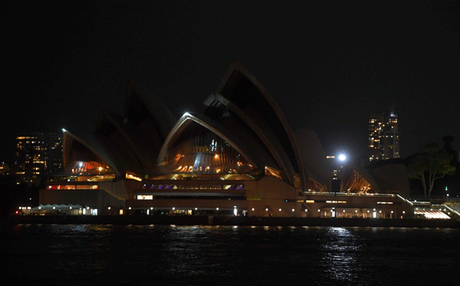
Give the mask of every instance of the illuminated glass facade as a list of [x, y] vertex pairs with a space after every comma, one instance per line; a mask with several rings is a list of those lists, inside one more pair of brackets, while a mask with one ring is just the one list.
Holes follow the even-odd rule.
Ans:
[[376, 192], [368, 181], [360, 174], [356, 170], [352, 170], [351, 174], [347, 177], [344, 183], [343, 190], [342, 189], [343, 192], [352, 193], [374, 193]]
[[62, 171], [62, 135], [55, 133], [25, 133], [16, 137], [15, 165], [17, 178], [18, 182], [37, 183], [42, 176], [45, 175], [56, 174]]
[[369, 141], [368, 145], [370, 153], [369, 161], [391, 159], [400, 157], [399, 146], [398, 117], [391, 108], [390, 112], [374, 113], [369, 120]]
[[236, 150], [226, 141], [210, 132], [208, 132], [203, 135], [196, 135], [189, 137], [173, 148], [168, 153], [165, 160], [161, 165], [169, 166], [172, 169], [171, 172], [177, 174], [187, 173], [200, 174], [242, 174], [253, 173], [256, 169]]

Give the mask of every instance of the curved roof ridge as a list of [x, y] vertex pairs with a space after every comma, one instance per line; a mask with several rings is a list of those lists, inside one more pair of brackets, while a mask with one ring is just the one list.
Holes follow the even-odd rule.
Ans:
[[[101, 133], [103, 126], [102, 128], [103, 121], [109, 117], [110, 117], [114, 120], [121, 122], [123, 119], [123, 117], [122, 116], [118, 114], [105, 109], [102, 109], [99, 114], [98, 120], [96, 125], [96, 129], [95, 133]], [[119, 118], [114, 118], [117, 117]]]
[[132, 97], [132, 93], [135, 91], [138, 96], [149, 112], [155, 123], [158, 127], [160, 129], [161, 135], [165, 138], [177, 120], [172, 113], [160, 99], [153, 93], [149, 91], [142, 86], [138, 84], [131, 80], [128, 81], [125, 108], [125, 118], [130, 116], [130, 108]]
[[[101, 124], [104, 119], [108, 121], [109, 125], [110, 124], [120, 133], [127, 143], [136, 156], [137, 163], [141, 166], [149, 166], [148, 162], [145, 162], [145, 158], [146, 158], [145, 154], [142, 153], [133, 141], [132, 138], [123, 127], [121, 124], [123, 119], [120, 115], [104, 110], [101, 110], [100, 120]], [[116, 116], [120, 116], [122, 118], [113, 118]], [[103, 130], [98, 130], [97, 133], [98, 133]], [[98, 123], [98, 128], [99, 126], [99, 121]]]
[[98, 134], [107, 134], [107, 130], [105, 130], [105, 128], [104, 123], [107, 123], [116, 128], [115, 124], [119, 123], [123, 121], [123, 117], [120, 115], [104, 109], [102, 109], [99, 114], [98, 120], [96, 126], [95, 133]]
[[[285, 150], [288, 154], [292, 152], [294, 156], [287, 156], [294, 162], [290, 162], [299, 173], [302, 168], [302, 163], [297, 144], [296, 145], [295, 138], [289, 125], [281, 110], [273, 98], [270, 94], [255, 76], [248, 70], [239, 62], [235, 60], [231, 64], [221, 81], [217, 89], [217, 93], [221, 94], [225, 96], [225, 94], [223, 94], [225, 87], [229, 85], [234, 86], [237, 84], [231, 81], [231, 78], [234, 72], [238, 72], [245, 77], [256, 87], [275, 113], [277, 117], [284, 129], [287, 139], [289, 140], [291, 151]], [[306, 188], [307, 183], [305, 179], [301, 177], [302, 185], [303, 188]], [[277, 134], [278, 139], [281, 142], [283, 135]], [[286, 149], [289, 146], [285, 146]]]
[[[67, 130], [63, 131], [64, 139], [64, 144], [62, 145], [67, 145], [68, 138], [65, 138], [68, 136], [77, 141], [93, 153], [104, 161], [119, 175], [123, 173], [120, 169], [118, 165], [113, 161], [110, 155], [105, 152], [105, 149], [95, 137], [89, 138], [90, 133], [87, 133], [86, 141], [72, 133]], [[63, 154], [64, 160], [67, 160], [67, 154]], [[88, 143], [89, 140], [92, 143]], [[65, 146], [65, 150], [67, 147]], [[68, 164], [69, 162], [65, 162]]]
[[293, 132], [300, 153], [304, 172], [306, 172], [306, 176], [324, 186], [329, 190], [331, 190], [331, 180], [328, 166], [325, 154], [320, 141], [315, 131], [308, 129], [303, 128]]
[[221, 125], [205, 115], [198, 113], [190, 113], [186, 112], [178, 121], [171, 131], [168, 135], [159, 153], [157, 160], [156, 165], [159, 165], [164, 159], [171, 145], [183, 131], [187, 128], [190, 123], [194, 122], [204, 127], [226, 141], [244, 157], [251, 165], [257, 166], [257, 165], [248, 154], [247, 148], [241, 147], [239, 146], [245, 146], [242, 144], [238, 144], [238, 137], [230, 134], [225, 134], [221, 131], [225, 129], [220, 126]]
[[217, 93], [212, 93], [211, 96], [217, 101], [225, 105], [244, 121], [259, 138], [263, 142], [273, 158], [280, 168], [285, 177], [292, 185], [294, 181], [295, 171], [290, 161], [286, 162], [283, 158], [288, 158], [286, 152], [278, 140], [273, 140], [276, 135], [268, 128], [264, 128], [264, 126], [260, 126], [255, 122], [248, 117], [239, 107], [230, 100], [222, 95]]

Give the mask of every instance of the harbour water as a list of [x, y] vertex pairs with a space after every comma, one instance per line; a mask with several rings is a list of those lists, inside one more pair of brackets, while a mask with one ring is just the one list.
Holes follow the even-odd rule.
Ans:
[[310, 227], [192, 226], [61, 224], [21, 224], [2, 227], [0, 234], [1, 278], [9, 285], [288, 285], [292, 283], [303, 283], [299, 285], [458, 285], [458, 273], [460, 258], [460, 229], [362, 227]]

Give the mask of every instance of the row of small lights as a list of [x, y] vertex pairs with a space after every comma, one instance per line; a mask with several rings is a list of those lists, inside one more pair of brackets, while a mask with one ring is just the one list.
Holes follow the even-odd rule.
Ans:
[[[265, 211], [269, 211], [269, 209], [267, 208], [265, 208]], [[177, 208], [173, 207], [172, 208], [173, 211]], [[219, 207], [216, 207], [217, 212], [219, 209]], [[250, 209], [253, 211], [255, 211], [255, 208]], [[292, 212], [295, 212], [295, 209], [292, 209]], [[305, 212], [308, 212], [308, 209], [305, 209]], [[195, 206], [195, 210], [198, 210], [197, 206], [196, 208]], [[282, 211], [281, 207], [280, 209], [279, 207], [279, 211]], [[318, 208], [318, 212], [321, 212], [320, 208], [319, 210]], [[357, 211], [359, 210], [355, 210], [355, 213], [359, 212]], [[374, 213], [376, 210], [377, 209], [373, 209]], [[371, 211], [367, 210], [367, 214], [368, 213]], [[402, 211], [403, 214], [405, 214], [405, 211]], [[153, 210], [153, 207], [149, 208], [152, 210]], [[379, 212], [380, 213], [382, 213], [381, 209]], [[129, 207], [129, 210], [131, 210], [131, 207]], [[331, 210], [332, 213], [335, 210]], [[343, 212], [346, 212], [346, 210], [343, 210]], [[234, 206], [235, 209], [238, 207]], [[112, 208], [108, 207], [109, 210]], [[393, 213], [393, 211], [390, 212]]]
[[[376, 212], [376, 209], [373, 209], [373, 212]], [[332, 209], [331, 212], [335, 211], [335, 209]], [[357, 211], [359, 210], [355, 210], [355, 213], [359, 212]], [[379, 209], [379, 213], [382, 213], [381, 209], [380, 211]], [[319, 212], [322, 210], [318, 209], [318, 213]], [[367, 214], [368, 213], [371, 211], [367, 210]], [[402, 211], [403, 214], [405, 214], [405, 211]], [[343, 210], [343, 212], [346, 212], [346, 210]], [[391, 213], [394, 213], [394, 211], [391, 211]]]
[[[23, 209], [24, 210], [29, 209], [29, 210], [31, 209], [30, 205], [29, 207], [21, 207], [20, 205], [19, 209]], [[267, 208], [265, 208], [265, 211], [269, 211], [269, 209]], [[177, 208], [173, 207], [172, 206], [172, 210], [174, 210]], [[111, 210], [111, 208], [109, 205], [108, 210]], [[253, 211], [255, 211], [255, 208], [250, 209]], [[219, 207], [216, 207], [216, 210], [219, 210]], [[308, 212], [308, 209], [305, 209], [305, 212]], [[131, 210], [132, 208], [130, 207], [127, 209]], [[197, 206], [196, 208], [195, 206], [195, 210], [198, 210]], [[279, 211], [282, 211], [281, 207], [280, 209], [279, 207]], [[292, 209], [292, 212], [296, 211], [294, 210], [296, 209]], [[320, 208], [319, 210], [318, 208], [318, 212], [321, 212]], [[355, 213], [359, 212], [357, 211], [359, 210], [355, 210]], [[373, 209], [374, 213], [376, 210], [377, 209]], [[403, 214], [405, 214], [405, 211], [402, 211]], [[152, 207], [149, 209], [153, 210], [153, 207]], [[382, 213], [381, 209], [379, 212], [380, 213]], [[38, 207], [38, 209], [41, 209], [41, 207]], [[69, 209], [72, 209], [72, 207], [69, 207]], [[343, 210], [343, 212], [346, 212], [346, 210]], [[367, 210], [367, 213], [369, 213], [369, 210]], [[235, 209], [238, 207], [234, 206]], [[334, 210], [334, 209], [330, 211], [333, 212]], [[55, 207], [52, 208], [55, 209]], [[89, 207], [86, 208], [89, 209]], [[393, 211], [390, 212], [393, 213]]]
[[[21, 209], [26, 210], [26, 209], [30, 210], [31, 209], [30, 205], [29, 207], [21, 207], [20, 205], [19, 209]], [[43, 208], [39, 206], [38, 209], [42, 210], [41, 209]], [[90, 209], [90, 207], [86, 207], [86, 209]], [[69, 207], [69, 209], [74, 209], [71, 207]], [[53, 209], [56, 209], [56, 207], [53, 207]], [[107, 208], [110, 209], [110, 207]]]
[[[359, 210], [355, 210], [355, 213], [359, 212], [357, 211]], [[367, 209], [367, 213], [370, 213], [369, 209], [368, 211]], [[318, 209], [318, 213], [319, 212], [322, 210]], [[344, 214], [346, 211], [347, 210], [343, 210]], [[404, 214], [405, 214], [405, 211], [401, 212]], [[382, 213], [381, 209], [379, 212], [380, 213]], [[391, 211], [391, 213], [394, 213], [394, 211]], [[331, 210], [332, 213], [334, 210]], [[374, 209], [373, 212], [376, 212]]]
[[[255, 208], [250, 209], [253, 211], [255, 211]], [[172, 207], [172, 210], [175, 210], [175, 207]], [[219, 210], [219, 207], [216, 207], [216, 210]], [[292, 209], [292, 212], [296, 211], [294, 210], [296, 209]], [[238, 207], [234, 206], [234, 210], [235, 209]], [[268, 211], [268, 208], [266, 208], [265, 211]], [[279, 210], [280, 211], [282, 211], [281, 207]], [[198, 208], [195, 208], [195, 210], [198, 210]], [[153, 209], [153, 207], [150, 208]], [[307, 211], [307, 209], [304, 210]]]
[[[177, 208], [173, 207], [172, 208], [173, 211]], [[217, 212], [219, 209], [219, 207], [216, 207]], [[109, 205], [108, 210], [112, 209], [111, 208]], [[252, 211], [255, 211], [255, 208], [252, 208]], [[132, 208], [130, 207], [127, 209], [131, 210]], [[195, 206], [195, 210], [198, 210], [197, 206], [196, 208]], [[292, 212], [296, 211], [294, 210], [296, 209], [292, 209]], [[265, 211], [268, 211], [268, 208], [266, 208]], [[152, 210], [153, 210], [153, 207], [149, 208]], [[281, 207], [279, 210], [280, 211], [282, 211]], [[234, 206], [235, 209], [238, 207]], [[309, 210], [305, 209], [306, 212]]]

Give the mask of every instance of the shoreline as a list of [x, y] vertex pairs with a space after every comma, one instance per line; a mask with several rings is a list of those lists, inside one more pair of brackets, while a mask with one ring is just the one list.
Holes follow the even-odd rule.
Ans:
[[320, 226], [343, 227], [406, 227], [429, 228], [453, 228], [460, 229], [460, 222], [453, 219], [448, 220], [438, 219], [376, 219], [370, 218], [366, 219], [360, 218], [313, 218], [259, 217], [207, 216], [137, 216], [133, 215], [119, 216], [72, 216], [60, 215], [58, 216], [12, 216], [1, 221], [1, 225], [8, 224], [100, 224], [127, 225], [178, 225], [182, 226], [201, 225], [211, 225], [215, 226], [222, 225], [247, 226]]

